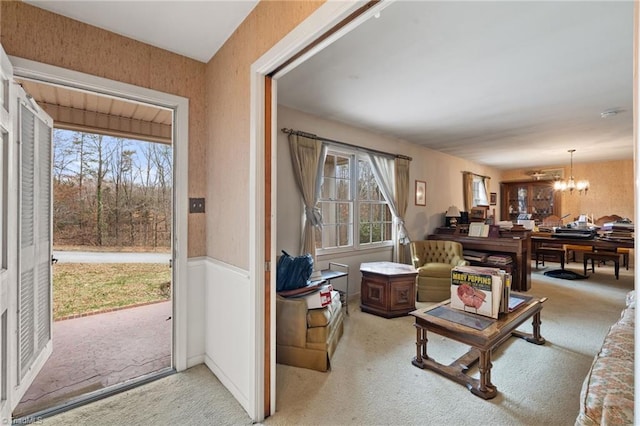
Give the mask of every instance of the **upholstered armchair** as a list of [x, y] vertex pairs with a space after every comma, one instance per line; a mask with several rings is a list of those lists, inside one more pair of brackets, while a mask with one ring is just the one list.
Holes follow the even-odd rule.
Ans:
[[424, 302], [438, 302], [450, 298], [451, 278], [451, 269], [456, 266], [469, 265], [469, 262], [465, 261], [463, 257], [463, 249], [461, 244], [453, 241], [433, 240], [423, 240], [421, 241], [411, 241], [410, 246], [413, 266], [418, 270], [418, 276], [416, 277], [417, 291], [417, 300]]

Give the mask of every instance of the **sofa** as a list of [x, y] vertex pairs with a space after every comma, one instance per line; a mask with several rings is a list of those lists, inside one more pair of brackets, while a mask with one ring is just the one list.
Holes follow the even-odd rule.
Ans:
[[575, 425], [629, 425], [634, 424], [634, 339], [635, 317], [635, 290], [627, 295], [626, 306], [617, 322], [611, 326], [605, 338], [600, 351], [595, 357], [581, 390], [580, 409]]
[[456, 266], [469, 265], [469, 262], [465, 261], [463, 257], [463, 249], [461, 244], [453, 241], [437, 240], [419, 240], [410, 242], [411, 257], [413, 266], [418, 270], [418, 274], [416, 278], [417, 296], [417, 300], [421, 302], [439, 302], [450, 298], [451, 284], [451, 270]]
[[331, 290], [331, 303], [324, 308], [308, 309], [306, 298], [286, 298], [279, 295], [276, 296], [276, 362], [282, 364], [321, 371], [326, 371], [330, 369], [330, 361], [343, 333], [343, 323], [344, 315], [340, 295], [337, 291]]

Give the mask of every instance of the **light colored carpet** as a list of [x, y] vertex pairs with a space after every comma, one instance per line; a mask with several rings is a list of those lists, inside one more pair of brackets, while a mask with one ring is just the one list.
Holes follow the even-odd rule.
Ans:
[[[415, 331], [411, 317], [387, 319], [360, 312], [354, 302], [345, 323], [345, 333], [332, 360], [332, 371], [324, 373], [282, 365], [277, 365], [277, 412], [263, 423], [270, 425], [338, 425], [355, 424], [380, 425], [573, 425], [578, 412], [580, 389], [594, 356], [598, 351], [609, 328], [618, 318], [623, 307], [626, 293], [634, 287], [633, 271], [621, 271], [620, 280], [614, 280], [612, 267], [601, 267], [586, 280], [566, 280], [550, 278], [533, 269], [531, 295], [549, 297], [542, 312], [542, 334], [548, 342], [542, 347], [512, 338], [493, 353], [492, 381], [499, 391], [497, 398], [487, 401], [474, 396], [465, 388], [428, 370], [421, 370], [410, 364], [415, 352]], [[46, 425], [90, 424], [95, 425], [134, 424], [207, 424], [226, 425], [251, 424], [249, 417], [206, 367], [199, 366], [125, 393], [46, 419]], [[439, 362], [451, 362], [467, 350], [465, 346], [430, 333], [428, 351]], [[581, 273], [577, 264], [573, 263], [567, 267]], [[530, 331], [532, 326], [528, 323], [520, 329]], [[421, 302], [419, 308], [429, 305]]]

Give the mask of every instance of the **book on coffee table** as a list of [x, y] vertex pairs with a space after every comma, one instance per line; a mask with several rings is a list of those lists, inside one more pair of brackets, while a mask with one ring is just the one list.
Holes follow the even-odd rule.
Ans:
[[453, 268], [451, 274], [451, 299], [450, 306], [455, 309], [486, 316], [496, 319], [501, 311], [501, 303], [503, 296], [505, 273], [498, 268], [466, 266], [460, 266]]

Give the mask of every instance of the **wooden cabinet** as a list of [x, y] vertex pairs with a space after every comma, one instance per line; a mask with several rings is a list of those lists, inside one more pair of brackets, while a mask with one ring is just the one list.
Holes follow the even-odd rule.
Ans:
[[501, 220], [516, 221], [519, 214], [527, 213], [531, 214], [531, 218], [537, 222], [541, 222], [546, 217], [552, 215], [560, 216], [560, 201], [559, 192], [554, 190], [553, 185], [553, 181], [528, 181], [524, 182], [501, 182], [501, 198], [502, 202], [501, 211]]
[[361, 289], [361, 311], [389, 318], [403, 316], [416, 309], [415, 304], [417, 270], [410, 265], [401, 264], [390, 262], [361, 263], [360, 270], [362, 274]]

